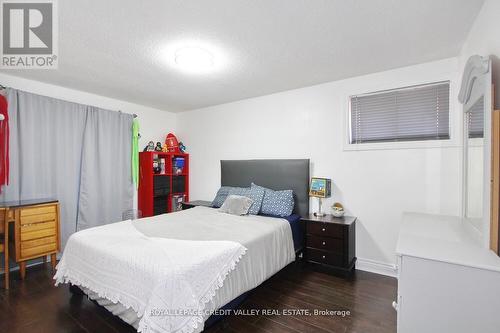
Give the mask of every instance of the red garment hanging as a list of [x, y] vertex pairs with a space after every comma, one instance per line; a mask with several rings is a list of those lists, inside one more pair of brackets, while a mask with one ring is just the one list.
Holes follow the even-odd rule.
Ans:
[[9, 175], [9, 137], [8, 114], [7, 112], [8, 108], [8, 104], [4, 95], [0, 95], [0, 115], [3, 115], [4, 119], [0, 121], [0, 194], [2, 190], [2, 186], [8, 185]]

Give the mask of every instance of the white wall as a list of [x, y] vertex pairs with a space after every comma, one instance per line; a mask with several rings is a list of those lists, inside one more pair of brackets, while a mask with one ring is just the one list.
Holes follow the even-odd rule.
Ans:
[[460, 63], [463, 67], [470, 56], [477, 54], [483, 56], [491, 56], [493, 65], [493, 81], [496, 82], [495, 89], [495, 93], [497, 97], [495, 105], [498, 110], [500, 107], [500, 0], [486, 0], [473, 25], [463, 46], [460, 57]]
[[[139, 144], [140, 151], [150, 140], [164, 142], [167, 132], [174, 132], [176, 127], [176, 114], [140, 105], [93, 94], [49, 84], [17, 77], [0, 72], [0, 84], [6, 86], [33, 93], [78, 103], [95, 106], [106, 109], [120, 111], [132, 114], [137, 114], [140, 124], [140, 130], [141, 138]], [[134, 194], [134, 207], [137, 207], [137, 193]], [[111, 141], [110, 146], [113, 146]]]
[[[413, 211], [459, 215], [461, 207], [460, 182], [461, 154], [457, 134], [460, 130], [457, 96], [458, 60], [454, 58], [444, 60], [275, 94], [182, 113], [177, 116], [177, 132], [187, 146], [191, 156], [191, 169], [190, 193], [191, 199], [212, 199], [220, 183], [219, 159], [275, 158], [310, 158], [312, 163], [312, 176], [330, 177], [333, 181], [333, 197], [326, 202], [326, 207], [336, 201], [343, 203], [348, 213], [359, 217], [356, 233], [357, 256], [361, 266], [384, 269], [396, 262], [394, 254], [402, 211]], [[441, 80], [451, 80], [452, 92], [451, 104], [453, 141], [437, 143], [389, 145], [391, 149], [373, 149], [354, 151], [345, 149], [346, 131], [345, 127], [349, 95]], [[315, 200], [312, 209], [316, 209]]]

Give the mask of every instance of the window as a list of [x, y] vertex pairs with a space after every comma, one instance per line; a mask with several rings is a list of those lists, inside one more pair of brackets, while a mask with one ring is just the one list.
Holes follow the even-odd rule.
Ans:
[[375, 142], [412, 141], [429, 140], [444, 140], [450, 138], [449, 121], [449, 81], [377, 92], [352, 96], [350, 98], [350, 144], [357, 144]]

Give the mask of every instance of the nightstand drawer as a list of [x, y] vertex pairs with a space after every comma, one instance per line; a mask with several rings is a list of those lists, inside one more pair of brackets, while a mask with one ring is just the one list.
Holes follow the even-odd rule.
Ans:
[[341, 238], [343, 237], [343, 230], [342, 226], [330, 223], [314, 222], [308, 222], [307, 225], [307, 233], [310, 234], [324, 236], [328, 237]]
[[341, 254], [343, 253], [343, 240], [337, 238], [325, 237], [314, 235], [307, 235], [307, 247], [312, 248], [319, 249], [327, 251], [332, 251]]
[[307, 248], [306, 251], [308, 261], [310, 261], [328, 265], [336, 266], [340, 266], [343, 264], [343, 260], [342, 255], [337, 254], [330, 252], [311, 248]]

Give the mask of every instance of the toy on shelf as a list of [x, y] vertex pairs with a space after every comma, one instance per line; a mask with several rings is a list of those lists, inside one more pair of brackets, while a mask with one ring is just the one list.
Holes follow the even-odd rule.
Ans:
[[179, 146], [178, 141], [175, 135], [171, 133], [168, 133], [168, 134], [165, 141], [166, 147], [167, 145], [168, 152], [172, 152], [176, 153], [179, 152]]
[[153, 161], [153, 173], [156, 174], [160, 174], [161, 170], [160, 164], [159, 160], [155, 159]]
[[153, 151], [155, 150], [155, 146], [153, 141], [149, 141], [148, 145], [145, 147], [143, 151], [145, 152], [148, 151]]
[[165, 143], [162, 147], [162, 152], [167, 153], [168, 152], [168, 148], [166, 144]]
[[160, 142], [157, 142], [154, 150], [158, 152], [162, 152], [162, 146]]
[[175, 157], [173, 160], [173, 171], [174, 175], [179, 175], [183, 173], [185, 164], [185, 158], [183, 157]]
[[185, 144], [184, 146], [183, 142], [179, 142], [179, 149], [181, 153], [185, 153], [186, 149]]
[[159, 161], [160, 172], [158, 173], [162, 174], [166, 174], [166, 163], [165, 158], [160, 158]]

